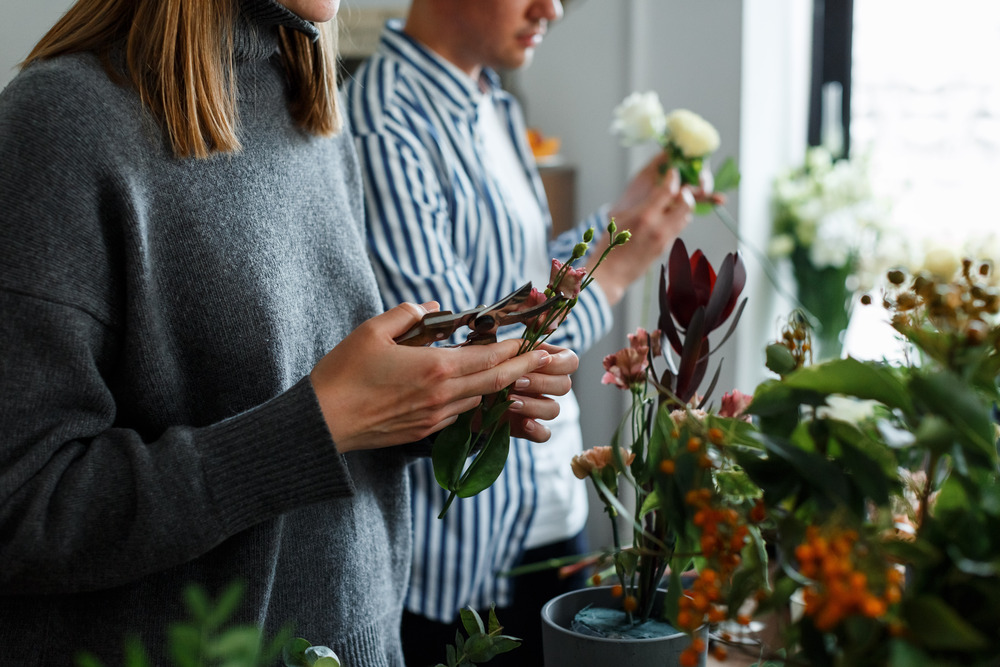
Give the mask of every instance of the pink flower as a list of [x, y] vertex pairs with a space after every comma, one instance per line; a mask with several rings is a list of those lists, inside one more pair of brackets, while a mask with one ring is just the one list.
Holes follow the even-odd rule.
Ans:
[[[574, 475], [580, 479], [586, 479], [592, 471], [598, 471], [613, 464], [613, 455], [611, 446], [598, 446], [585, 451], [581, 454], [573, 457], [571, 464]], [[631, 453], [622, 448], [618, 448], [625, 465], [631, 465], [635, 457], [635, 453]]]
[[746, 395], [737, 390], [733, 390], [722, 397], [719, 416], [735, 418], [738, 417], [744, 417], [744, 419], [749, 420], [749, 416], [744, 416], [744, 413], [752, 401], [752, 395]]
[[649, 349], [651, 346], [653, 358], [657, 357], [662, 354], [662, 349], [661, 344], [662, 334], [659, 329], [654, 330], [650, 335], [644, 328], [639, 327], [634, 334], [628, 334], [628, 338], [630, 343], [630, 347], [637, 349], [643, 347]]
[[567, 299], [575, 299], [580, 293], [583, 281], [586, 276], [586, 271], [582, 268], [565, 267], [563, 263], [556, 259], [553, 259], [550, 274], [549, 288]]
[[622, 389], [630, 389], [633, 385], [645, 383], [646, 379], [646, 371], [649, 362], [647, 358], [648, 348], [644, 347], [629, 347], [607, 356], [602, 360], [606, 371], [601, 381], [604, 384], [612, 384]]

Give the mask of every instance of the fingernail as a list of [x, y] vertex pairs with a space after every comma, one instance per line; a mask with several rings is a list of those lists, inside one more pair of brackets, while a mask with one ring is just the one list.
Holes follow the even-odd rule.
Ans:
[[529, 433], [535, 431], [537, 427], [537, 423], [532, 420], [526, 420], [523, 425], [524, 430]]
[[523, 401], [515, 399], [509, 406], [508, 409], [515, 412], [523, 410], [524, 405]]
[[522, 377], [517, 380], [514, 384], [515, 389], [522, 389], [527, 388], [530, 384], [530, 379], [526, 377]]
[[551, 356], [548, 352], [542, 351], [538, 359], [539, 366], [547, 364], [551, 361]]

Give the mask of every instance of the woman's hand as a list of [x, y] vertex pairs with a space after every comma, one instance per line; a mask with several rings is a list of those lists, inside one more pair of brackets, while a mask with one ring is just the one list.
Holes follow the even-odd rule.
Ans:
[[550, 354], [550, 363], [516, 381], [508, 397], [515, 402], [508, 408], [506, 417], [510, 424], [512, 436], [539, 442], [547, 441], [551, 434], [548, 428], [537, 421], [554, 419], [559, 413], [559, 404], [548, 396], [559, 396], [567, 394], [571, 387], [570, 374], [576, 371], [579, 365], [579, 358], [572, 350], [544, 344], [539, 347]]
[[[402, 304], [363, 323], [320, 360], [309, 375], [338, 452], [378, 448], [420, 440], [454, 422], [458, 415], [478, 405], [482, 396], [494, 393], [524, 377], [539, 386], [557, 391], [570, 380], [558, 378], [566, 372], [538, 372], [553, 360], [553, 355], [545, 348], [517, 356], [520, 340], [511, 340], [489, 345], [475, 345], [456, 348], [409, 347], [395, 344], [393, 338], [403, 333], [437, 305], [432, 303], [422, 306]], [[544, 401], [533, 395], [524, 397], [520, 415], [525, 421], [543, 417], [552, 412]], [[555, 354], [559, 368], [575, 367], [575, 363]]]

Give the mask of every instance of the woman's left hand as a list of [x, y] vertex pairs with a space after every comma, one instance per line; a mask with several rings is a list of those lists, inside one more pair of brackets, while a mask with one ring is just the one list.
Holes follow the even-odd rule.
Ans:
[[506, 417], [510, 424], [512, 436], [526, 439], [536, 442], [545, 442], [551, 435], [550, 430], [537, 420], [549, 421], [559, 415], [559, 404], [550, 396], [559, 396], [567, 394], [571, 387], [570, 375], [578, 369], [579, 359], [572, 350], [546, 344], [542, 344], [539, 348], [548, 351], [551, 357], [550, 363], [536, 371], [526, 375], [515, 382], [508, 397], [515, 402], [507, 409]]

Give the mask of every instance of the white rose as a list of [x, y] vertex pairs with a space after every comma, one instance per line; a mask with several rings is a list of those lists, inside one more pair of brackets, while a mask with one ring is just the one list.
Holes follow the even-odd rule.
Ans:
[[694, 112], [683, 109], [677, 109], [667, 115], [666, 122], [669, 140], [689, 159], [706, 157], [718, 148], [720, 140], [717, 130], [706, 120]]
[[662, 106], [656, 92], [651, 91], [644, 93], [632, 92], [614, 111], [614, 118], [610, 128], [612, 133], [620, 136], [622, 144], [626, 146], [632, 146], [652, 141], [659, 142], [666, 128], [666, 117]]

